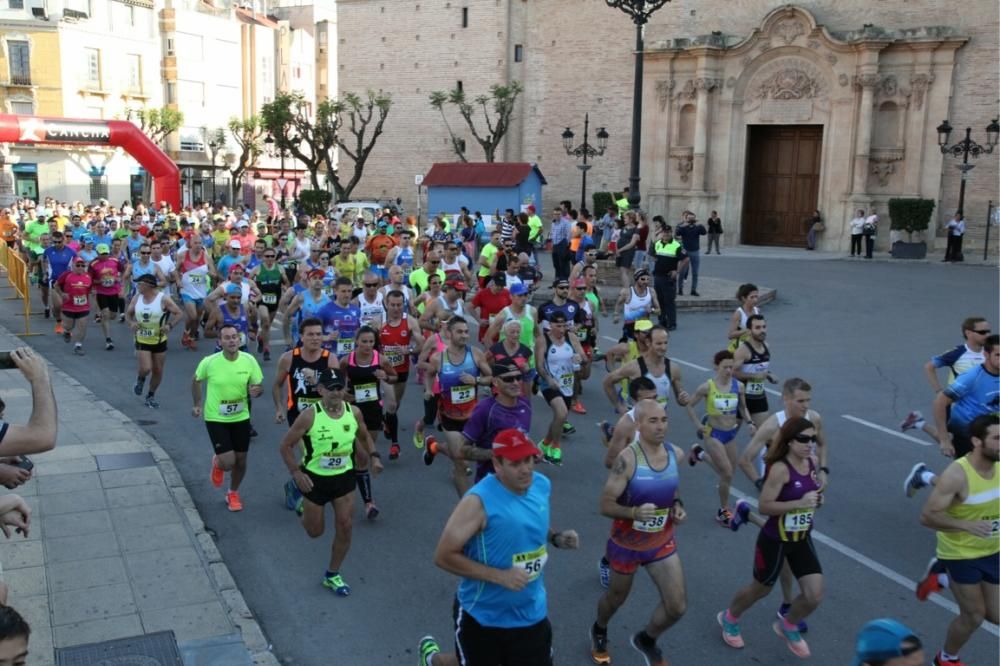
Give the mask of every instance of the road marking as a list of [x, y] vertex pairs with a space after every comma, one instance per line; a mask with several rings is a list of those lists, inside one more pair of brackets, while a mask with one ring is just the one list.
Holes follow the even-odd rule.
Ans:
[[[704, 372], [711, 372], [713, 371], [709, 368], [685, 361], [674, 357], [670, 357], [670, 360], [679, 364]], [[779, 391], [765, 387], [764, 390], [773, 395], [779, 396], [782, 394]], [[617, 343], [619, 340], [606, 336], [602, 336], [603, 339]]]
[[[846, 557], [896, 583], [912, 592], [916, 586], [916, 582], [826, 535], [814, 529], [810, 532], [815, 540], [831, 548]], [[937, 594], [932, 594], [928, 600], [956, 615], [959, 613], [959, 608], [955, 603]], [[757, 509], [757, 503], [755, 499], [731, 487], [731, 493], [738, 498], [746, 501]], [[986, 622], [981, 625], [983, 629], [996, 636], [1000, 636], [1000, 628], [996, 625]]]
[[848, 420], [899, 438], [924, 446], [931, 446], [933, 442], [919, 439], [866, 420], [843, 413], [842, 417]]

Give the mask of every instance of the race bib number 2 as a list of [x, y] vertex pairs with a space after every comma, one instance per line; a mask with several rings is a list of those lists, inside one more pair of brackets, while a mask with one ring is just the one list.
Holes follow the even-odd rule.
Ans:
[[539, 548], [532, 551], [513, 554], [512, 566], [516, 567], [523, 568], [529, 576], [529, 582], [537, 579], [541, 574], [547, 560], [547, 549], [544, 544]]
[[378, 388], [376, 383], [369, 383], [356, 385], [354, 390], [355, 400], [358, 403], [362, 403], [374, 401], [378, 399]]

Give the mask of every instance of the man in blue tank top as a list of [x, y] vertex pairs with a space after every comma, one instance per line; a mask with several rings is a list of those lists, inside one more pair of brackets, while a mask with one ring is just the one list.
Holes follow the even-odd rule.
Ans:
[[[494, 474], [489, 475], [470, 489], [454, 510], [446, 525], [435, 552], [434, 563], [446, 571], [462, 577], [454, 608], [456, 650], [467, 666], [550, 666], [552, 662], [552, 630], [548, 619], [543, 569], [548, 558], [547, 548], [577, 548], [580, 540], [574, 530], [555, 532], [549, 525], [549, 501], [551, 484], [548, 478], [534, 471], [535, 461], [541, 452], [524, 433], [514, 428], [498, 432], [492, 444]], [[455, 662], [452, 657], [443, 655], [436, 641], [428, 635], [421, 640], [419, 648], [421, 665], [438, 666]]]

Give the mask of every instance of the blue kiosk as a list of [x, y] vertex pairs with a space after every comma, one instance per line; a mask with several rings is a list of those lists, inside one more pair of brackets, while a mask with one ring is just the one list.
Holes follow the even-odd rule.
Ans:
[[452, 215], [458, 213], [463, 205], [471, 211], [480, 210], [485, 217], [490, 216], [498, 209], [502, 212], [509, 207], [518, 212], [531, 203], [541, 212], [542, 186], [548, 183], [534, 163], [459, 163], [435, 163], [425, 177], [422, 185], [427, 188], [428, 214], [432, 218], [442, 212]]

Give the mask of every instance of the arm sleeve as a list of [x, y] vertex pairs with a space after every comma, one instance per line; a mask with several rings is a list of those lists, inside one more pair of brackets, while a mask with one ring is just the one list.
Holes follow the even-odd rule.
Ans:
[[209, 356], [201, 360], [198, 365], [195, 372], [194, 378], [199, 381], [204, 381], [209, 361], [213, 357]]
[[962, 355], [965, 349], [964, 345], [960, 345], [940, 355], [934, 357], [930, 360], [934, 365], [934, 367], [939, 368], [945, 367], [952, 368]]

